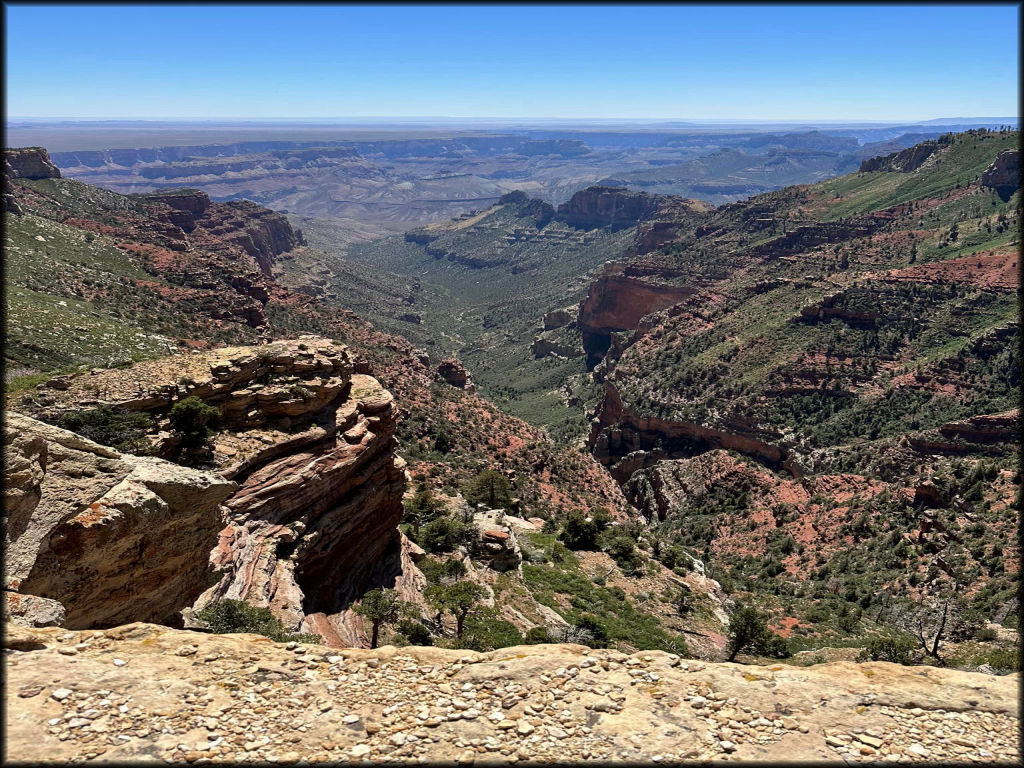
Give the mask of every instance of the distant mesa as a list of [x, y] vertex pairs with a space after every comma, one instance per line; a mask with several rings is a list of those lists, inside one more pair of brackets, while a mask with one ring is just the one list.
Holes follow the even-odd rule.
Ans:
[[658, 209], [662, 201], [659, 197], [640, 192], [632, 192], [623, 187], [594, 186], [578, 192], [567, 202], [559, 206], [557, 210], [558, 219], [573, 227], [589, 229], [604, 227], [619, 229], [633, 226], [639, 222], [652, 216]]

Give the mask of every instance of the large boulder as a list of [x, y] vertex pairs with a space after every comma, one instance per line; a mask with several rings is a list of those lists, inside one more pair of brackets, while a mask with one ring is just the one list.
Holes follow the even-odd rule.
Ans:
[[[221, 505], [238, 486], [218, 474], [182, 467], [157, 458], [125, 455], [75, 434], [16, 413], [6, 413], [4, 443], [6, 591], [58, 601], [67, 613], [62, 623], [71, 628], [107, 627], [134, 621], [177, 623], [179, 615], [212, 581], [209, 552], [215, 545], [227, 510]], [[8, 597], [10, 615], [36, 614], [28, 623], [49, 623], [60, 612], [52, 606], [40, 613], [44, 605]]]

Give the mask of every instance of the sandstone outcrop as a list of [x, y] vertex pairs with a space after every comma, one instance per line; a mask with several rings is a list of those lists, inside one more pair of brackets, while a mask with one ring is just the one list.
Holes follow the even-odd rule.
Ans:
[[782, 435], [750, 424], [730, 423], [713, 426], [684, 420], [675, 420], [636, 414], [623, 402], [613, 382], [605, 382], [605, 393], [591, 426], [589, 444], [594, 455], [609, 471], [618, 482], [625, 483], [633, 473], [663, 459], [686, 457], [717, 448], [736, 451], [753, 457], [772, 467], [784, 468], [799, 476], [801, 471]]
[[239, 246], [256, 261], [263, 273], [269, 275], [276, 256], [280, 255], [304, 243], [301, 231], [293, 229], [285, 216], [251, 201], [243, 200], [211, 205], [206, 212], [202, 226], [211, 233]]
[[1008, 199], [1020, 187], [1020, 150], [1005, 150], [998, 155], [993, 162], [983, 173], [981, 177], [981, 185], [995, 189], [1003, 199]]
[[939, 432], [945, 437], [954, 439], [958, 438], [974, 443], [986, 444], [990, 443], [1011, 442], [1020, 438], [1020, 427], [1019, 410], [1015, 409], [1006, 413], [977, 415], [965, 420], [945, 424], [939, 427]]
[[919, 168], [930, 157], [944, 145], [940, 140], [926, 140], [906, 149], [883, 156], [874, 157], [862, 161], [859, 172], [886, 172], [909, 173]]
[[4, 150], [4, 173], [7, 178], [41, 179], [50, 178], [61, 178], [60, 170], [51, 160], [45, 148], [41, 147], [26, 147], [22, 148], [9, 148]]
[[481, 561], [494, 571], [503, 572], [517, 569], [521, 572], [522, 555], [515, 529], [534, 530], [534, 526], [526, 520], [506, 515], [503, 510], [482, 510], [475, 513], [473, 520], [479, 535], [471, 554], [474, 559]]
[[543, 330], [546, 331], [563, 327], [575, 322], [579, 313], [579, 305], [572, 305], [547, 312], [543, 317]]
[[[191, 597], [197, 610], [215, 599], [231, 598], [270, 608], [290, 629], [308, 628], [317, 621], [331, 641], [338, 642], [346, 634], [347, 605], [366, 588], [379, 561], [398, 546], [397, 524], [402, 514], [401, 498], [406, 482], [403, 462], [395, 454], [393, 397], [371, 376], [353, 373], [354, 363], [346, 347], [321, 337], [307, 336], [256, 347], [232, 347], [138, 363], [128, 369], [73, 377], [55, 395], [55, 410], [73, 406], [100, 392], [111, 406], [154, 414], [161, 429], [168, 429], [164, 414], [184, 397], [197, 397], [220, 411], [220, 429], [212, 439], [210, 465], [232, 492], [225, 494], [225, 515], [205, 550], [218, 574]], [[165, 431], [156, 437], [158, 450], [172, 456], [177, 446], [173, 435]]]
[[611, 332], [636, 329], [642, 317], [670, 306], [694, 294], [695, 288], [645, 280], [623, 274], [612, 266], [590, 286], [588, 296], [580, 306], [578, 323], [583, 336], [583, 343], [587, 356], [588, 367], [593, 368], [602, 358], [611, 344]]
[[696, 662], [655, 650], [630, 655], [575, 645], [518, 646], [486, 653], [418, 647], [361, 650], [278, 644], [252, 635], [209, 635], [134, 623], [100, 633], [9, 626], [6, 635], [7, 757], [18, 762], [61, 762], [94, 758], [115, 762], [137, 760], [263, 762], [376, 760], [467, 764], [477, 761], [690, 761], [721, 760], [986, 763], [1019, 759], [1019, 675], [996, 676], [898, 664], [835, 662], [807, 667]]
[[66, 611], [61, 603], [55, 600], [5, 590], [4, 620], [19, 625], [32, 627], [61, 626], [66, 622]]
[[613, 229], [632, 226], [638, 222], [651, 216], [658, 210], [661, 201], [658, 197], [644, 193], [632, 192], [622, 187], [593, 186], [575, 193], [569, 201], [558, 206], [556, 218], [570, 226], [586, 229], [608, 227]]
[[474, 387], [471, 381], [469, 372], [459, 360], [452, 358], [441, 360], [437, 367], [437, 372], [441, 379], [452, 386], [469, 391], [474, 391]]
[[[122, 454], [69, 432], [16, 413], [6, 413], [5, 418], [5, 590], [21, 594], [7, 597], [10, 614], [34, 623], [62, 623], [71, 628], [112, 626], [132, 621], [172, 622], [213, 580], [208, 558], [227, 511], [222, 505], [237, 485], [214, 473], [182, 467], [160, 459]], [[37, 596], [61, 604], [66, 615], [61, 621], [58, 607], [42, 605], [28, 596]]]

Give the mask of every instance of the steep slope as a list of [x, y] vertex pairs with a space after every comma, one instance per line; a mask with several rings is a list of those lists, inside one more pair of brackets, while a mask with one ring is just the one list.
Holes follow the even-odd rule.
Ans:
[[719, 208], [699, 221], [679, 226], [671, 239], [608, 267], [583, 306], [584, 345], [606, 390], [589, 435], [591, 448], [660, 531], [716, 564], [716, 577], [766, 598], [781, 613], [796, 611], [828, 621], [821, 608], [857, 614], [848, 631], [861, 631], [860, 614], [907, 627], [906, 600], [937, 604], [954, 595], [974, 621], [1012, 621], [1017, 609], [1011, 595], [1020, 559], [1012, 534], [1015, 517], [1013, 449], [1020, 370], [1018, 351], [1019, 193], [1011, 171], [999, 175], [997, 190], [990, 167], [1010, 168], [1019, 133], [982, 131], [950, 136], [865, 165], [863, 171], [811, 187], [795, 187]]
[[[342, 252], [331, 246], [332, 231], [323, 225], [303, 220], [304, 230], [328, 260], [311, 264], [306, 257], [282, 263], [281, 280], [299, 290], [323, 292], [329, 302], [358, 306], [376, 326], [406, 337], [436, 355], [456, 355], [469, 369], [480, 392], [510, 412], [561, 437], [581, 437], [583, 402], [594, 399], [577, 344], [572, 344], [575, 327], [545, 334], [537, 321], [547, 312], [578, 303], [586, 294], [588, 273], [631, 247], [641, 218], [660, 233], [659, 222], [671, 208], [675, 220], [690, 210], [696, 215], [707, 207], [700, 203], [593, 187], [577, 193], [558, 209], [522, 193], [508, 193], [496, 206], [472, 215], [406, 232], [405, 237], [354, 246]], [[357, 272], [365, 269], [377, 275], [376, 281]]]
[[[363, 374], [372, 371], [399, 402], [398, 437], [416, 475], [429, 473], [438, 486], [458, 487], [483, 468], [493, 465], [509, 473], [521, 498], [536, 506], [536, 512], [594, 505], [621, 508], [622, 494], [587, 455], [554, 446], [540, 430], [504, 414], [480, 396], [442, 383], [427, 355], [400, 338], [379, 333], [345, 308], [327, 305], [314, 296], [285, 287], [273, 276], [279, 267], [311, 251], [284, 217], [248, 202], [213, 203], [200, 191], [123, 196], [65, 178], [13, 179], [10, 198], [20, 211], [5, 213], [8, 340], [5, 350], [11, 401], [30, 409], [38, 397], [25, 390], [52, 379], [55, 373], [121, 365], [189, 348], [248, 343], [312, 332], [345, 341], [363, 361]], [[441, 430], [450, 438], [451, 450], [445, 454], [430, 451]]]

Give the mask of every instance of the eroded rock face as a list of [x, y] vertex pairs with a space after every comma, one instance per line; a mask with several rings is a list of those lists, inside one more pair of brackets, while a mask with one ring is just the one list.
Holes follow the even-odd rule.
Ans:
[[55, 600], [13, 592], [5, 591], [4, 619], [14, 624], [31, 627], [62, 626], [66, 620], [66, 611], [63, 605]]
[[[75, 434], [15, 413], [5, 414], [5, 466], [6, 554], [5, 589], [58, 602], [66, 611], [65, 625], [74, 628], [111, 626], [137, 620], [171, 622], [212, 582], [208, 556], [227, 511], [221, 506], [237, 485], [214, 473], [182, 467], [157, 458], [126, 455], [94, 443]], [[52, 605], [43, 612], [55, 617], [58, 612]], [[44, 607], [25, 605], [30, 614]]]
[[437, 367], [437, 373], [444, 381], [452, 386], [470, 391], [474, 389], [469, 372], [459, 360], [451, 358], [440, 361]]
[[603, 227], [619, 228], [633, 226], [638, 222], [653, 215], [658, 209], [661, 202], [658, 197], [640, 192], [633, 192], [621, 187], [594, 186], [578, 192], [567, 202], [560, 205], [557, 210], [557, 218], [570, 226], [588, 229]]
[[61, 178], [60, 170], [51, 160], [45, 148], [41, 147], [26, 147], [4, 150], [5, 175], [9, 178], [41, 179], [50, 178]]
[[329, 624], [359, 595], [384, 552], [397, 544], [397, 524], [402, 515], [401, 497], [406, 481], [403, 462], [395, 456], [394, 415], [391, 396], [372, 378], [353, 373], [350, 388], [323, 409], [333, 420], [319, 423], [304, 433], [304, 443], [287, 450], [256, 455], [232, 476], [239, 478], [240, 489], [228, 502], [230, 520], [212, 557], [222, 575], [221, 581], [199, 600], [197, 608], [212, 600], [227, 597], [267, 606], [290, 627], [299, 628], [309, 614], [324, 614]]
[[111, 405], [152, 414], [162, 431], [154, 438], [158, 449], [171, 457], [176, 447], [165, 417], [172, 405], [187, 397], [196, 397], [220, 410], [221, 424], [211, 444], [210, 466], [233, 492], [225, 495], [224, 513], [204, 551], [217, 573], [190, 596], [197, 610], [215, 599], [231, 598], [270, 608], [289, 628], [310, 627], [306, 617], [318, 613], [328, 630], [317, 632], [334, 641], [358, 641], [347, 625], [347, 605], [367, 587], [387, 552], [398, 547], [397, 525], [402, 513], [401, 497], [406, 483], [404, 464], [396, 455], [394, 398], [374, 378], [353, 372], [355, 365], [346, 346], [321, 337], [306, 336], [255, 347], [231, 347], [141, 362], [127, 368], [69, 377], [65, 388], [54, 392], [55, 409], [72, 407], [100, 391]]
[[621, 274], [612, 269], [592, 283], [587, 297], [580, 307], [578, 324], [583, 335], [583, 343], [588, 359], [588, 365], [591, 369], [602, 359], [612, 343], [611, 336], [612, 332], [636, 329], [644, 316], [671, 306], [694, 294], [696, 290], [692, 287], [649, 281]]
[[909, 148], [883, 156], [874, 157], [863, 161], [859, 169], [860, 172], [888, 172], [909, 173], [920, 167], [930, 157], [944, 145], [937, 140], [926, 140]]
[[1020, 185], [1020, 152], [1016, 150], [1005, 150], [998, 155], [990, 166], [981, 176], [981, 185], [996, 189], [1004, 199], [1008, 199]]
[[589, 444], [596, 459], [605, 466], [619, 483], [625, 483], [634, 473], [664, 459], [686, 457], [717, 448], [736, 450], [774, 467], [784, 468], [795, 474], [800, 474], [801, 470], [781, 434], [760, 429], [756, 425], [734, 423], [711, 426], [690, 421], [666, 419], [636, 414], [624, 403], [612, 382], [605, 382], [605, 393], [591, 427]]

